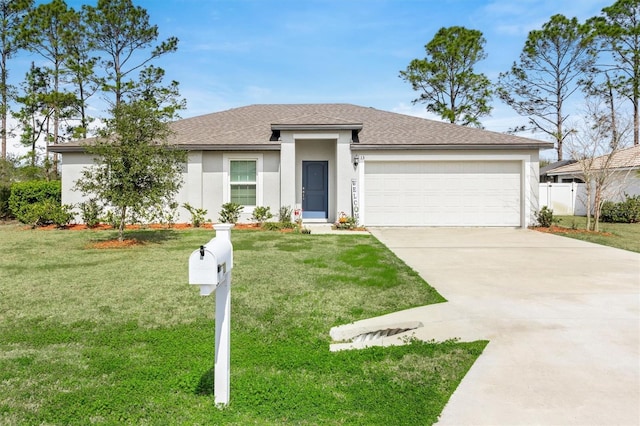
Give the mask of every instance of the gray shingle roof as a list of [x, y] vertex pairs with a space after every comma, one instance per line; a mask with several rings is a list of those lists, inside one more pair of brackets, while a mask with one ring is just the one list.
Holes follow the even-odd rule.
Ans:
[[[537, 140], [451, 124], [349, 104], [264, 104], [247, 106], [180, 120], [171, 124], [175, 134], [170, 142], [180, 145], [200, 149], [222, 147], [233, 149], [269, 147], [277, 150], [279, 142], [270, 140], [273, 125], [305, 126], [318, 125], [362, 128], [359, 133], [359, 143], [353, 147], [399, 147], [458, 146], [468, 148], [483, 146], [492, 147], [508, 146], [515, 147], [552, 148], [553, 144]], [[77, 141], [64, 144], [70, 148], [81, 143]], [[51, 149], [56, 150], [64, 145], [57, 145]]]

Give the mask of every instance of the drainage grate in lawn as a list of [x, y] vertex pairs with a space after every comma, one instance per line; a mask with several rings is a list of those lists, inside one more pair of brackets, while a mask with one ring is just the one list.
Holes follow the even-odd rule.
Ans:
[[418, 326], [414, 327], [402, 328], [392, 328], [377, 330], [357, 335], [352, 340], [353, 343], [366, 342], [380, 338], [393, 336], [408, 331], [413, 330], [418, 328]]

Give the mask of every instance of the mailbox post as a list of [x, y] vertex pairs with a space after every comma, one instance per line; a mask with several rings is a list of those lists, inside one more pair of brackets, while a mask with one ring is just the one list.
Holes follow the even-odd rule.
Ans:
[[233, 224], [217, 224], [213, 226], [216, 231], [216, 237], [192, 253], [189, 259], [189, 284], [200, 286], [200, 295], [209, 296], [215, 288], [216, 305], [215, 310], [215, 353], [214, 376], [214, 399], [216, 404], [228, 404], [230, 391], [230, 299], [231, 280], [233, 265], [233, 249], [230, 236]]

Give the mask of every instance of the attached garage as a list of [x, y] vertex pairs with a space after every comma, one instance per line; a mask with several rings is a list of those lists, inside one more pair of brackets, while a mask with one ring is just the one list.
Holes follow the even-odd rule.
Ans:
[[364, 170], [364, 198], [362, 202], [366, 216], [366, 225], [372, 226], [522, 226], [522, 191], [523, 185], [521, 161], [367, 161]]

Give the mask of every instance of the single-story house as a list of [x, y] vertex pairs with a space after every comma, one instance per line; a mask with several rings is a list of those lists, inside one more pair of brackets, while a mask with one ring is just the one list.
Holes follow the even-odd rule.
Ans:
[[[591, 166], [594, 173], [601, 172], [603, 168], [607, 167], [607, 189], [603, 195], [605, 200], [617, 202], [625, 199], [625, 193], [632, 196], [640, 195], [640, 144], [629, 148], [617, 150], [612, 154], [605, 155], [594, 158]], [[547, 176], [551, 177], [553, 181], [562, 183], [569, 182], [584, 182], [586, 179], [583, 172], [583, 163], [580, 161], [569, 164], [560, 166], [546, 171]], [[610, 155], [613, 155], [611, 161], [607, 161]]]
[[[539, 150], [553, 148], [551, 143], [348, 104], [267, 104], [242, 107], [181, 120], [171, 123], [175, 133], [171, 142], [188, 151], [188, 160], [183, 173], [184, 185], [176, 201], [208, 210], [207, 218], [216, 222], [222, 203], [233, 202], [245, 205], [241, 221], [249, 221], [254, 207], [268, 205], [275, 214], [284, 205], [300, 212], [304, 222], [335, 222], [341, 213], [354, 217], [364, 226], [492, 226], [525, 227], [535, 222], [534, 213], [538, 208], [538, 168]], [[50, 146], [50, 150], [62, 154], [62, 201], [68, 205], [83, 202], [82, 195], [72, 189], [83, 168], [92, 166], [92, 158], [84, 152], [82, 140]], [[179, 220], [188, 222], [190, 217], [181, 207]]]

